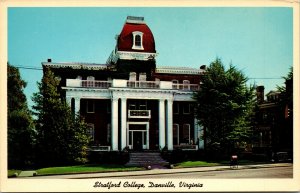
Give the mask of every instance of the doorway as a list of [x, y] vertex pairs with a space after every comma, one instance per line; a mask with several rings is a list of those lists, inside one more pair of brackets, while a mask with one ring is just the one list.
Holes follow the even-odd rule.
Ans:
[[128, 122], [127, 139], [127, 143], [130, 149], [137, 151], [140, 151], [144, 149], [149, 149], [149, 122]]

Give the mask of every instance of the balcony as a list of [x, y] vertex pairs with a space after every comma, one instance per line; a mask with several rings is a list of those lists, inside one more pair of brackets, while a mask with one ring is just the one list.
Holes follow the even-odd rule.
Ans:
[[191, 91], [199, 91], [200, 89], [200, 85], [198, 84], [174, 84], [174, 82], [172, 88], [176, 90]]
[[151, 117], [151, 110], [128, 110], [128, 118], [137, 118], [150, 119]]
[[170, 81], [133, 81], [118, 79], [114, 79], [111, 81], [89, 80], [71, 79], [67, 79], [66, 82], [66, 86], [69, 87], [93, 88], [103, 89], [114, 88], [123, 88], [144, 89], [155, 89], [178, 90], [190, 92], [197, 91], [201, 90], [200, 89], [200, 85], [198, 84], [175, 84]]
[[89, 80], [72, 79], [67, 79], [66, 82], [66, 86], [69, 87], [76, 87], [91, 88], [95, 88], [106, 89], [112, 86], [112, 82], [110, 81], [105, 81]]
[[90, 88], [108, 88], [112, 86], [112, 83], [109, 81], [99, 81], [91, 80], [93, 81], [89, 80], [81, 80], [81, 87]]
[[153, 81], [127, 81], [127, 87], [132, 88], [145, 88], [156, 89], [160, 88], [160, 84], [159, 83], [161, 82]]

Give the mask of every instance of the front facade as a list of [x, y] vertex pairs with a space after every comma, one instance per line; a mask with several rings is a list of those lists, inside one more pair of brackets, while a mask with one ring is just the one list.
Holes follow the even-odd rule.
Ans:
[[[258, 109], [256, 115], [257, 127], [255, 131], [258, 137], [254, 143], [253, 146], [254, 149], [253, 152], [265, 153], [271, 155], [272, 153], [281, 152], [287, 152], [292, 154], [293, 150], [293, 119], [289, 112], [292, 108], [283, 98], [283, 93], [276, 91], [271, 91], [266, 94], [266, 100], [264, 100], [264, 86], [258, 86], [257, 89]], [[286, 84], [286, 89], [290, 89], [292, 85]]]
[[144, 149], [157, 150], [165, 148], [172, 150], [179, 148], [193, 149], [204, 148], [204, 143], [202, 139], [203, 129], [198, 124], [193, 113], [193, 106], [195, 102], [192, 94], [200, 89], [201, 76], [204, 72], [204, 68], [170, 67], [156, 67], [156, 53], [154, 37], [150, 29], [146, 24], [143, 17], [134, 17], [128, 16], [121, 32], [116, 38], [116, 47], [105, 64], [71, 63], [55, 63], [50, 59], [42, 64], [44, 68], [50, 68], [61, 81], [60, 89], [74, 112], [79, 112], [84, 117], [90, 128], [90, 134], [92, 139], [91, 150], [100, 151], [120, 151], [126, 148], [139, 151]]

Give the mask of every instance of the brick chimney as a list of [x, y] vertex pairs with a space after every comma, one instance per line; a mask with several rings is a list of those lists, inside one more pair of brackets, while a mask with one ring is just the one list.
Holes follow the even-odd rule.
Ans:
[[257, 86], [256, 88], [256, 92], [257, 100], [258, 104], [260, 104], [264, 102], [264, 88], [265, 90], [264, 86]]

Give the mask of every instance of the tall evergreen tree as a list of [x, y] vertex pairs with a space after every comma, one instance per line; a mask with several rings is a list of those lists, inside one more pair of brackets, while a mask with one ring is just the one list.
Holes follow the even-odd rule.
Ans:
[[34, 128], [33, 121], [29, 110], [27, 104], [26, 97], [24, 93], [24, 89], [26, 86], [26, 81], [22, 80], [18, 68], [13, 66], [8, 63], [7, 66], [7, 86], [8, 110], [7, 114], [8, 118], [8, 168], [22, 168], [33, 162], [33, 158]]
[[254, 103], [254, 88], [246, 86], [247, 79], [244, 74], [231, 65], [227, 71], [218, 57], [216, 60], [209, 65], [203, 77], [201, 89], [194, 97], [197, 101], [196, 112], [196, 116], [198, 119], [200, 124], [205, 127], [206, 148], [211, 149], [218, 150], [229, 153], [234, 146], [246, 141], [250, 139], [252, 131], [252, 122]]
[[38, 134], [37, 137], [37, 150], [39, 154], [39, 163], [46, 165], [62, 165], [86, 162], [86, 150], [89, 142], [89, 138], [87, 133], [88, 129], [87, 124], [82, 120], [78, 114], [74, 117], [69, 106], [61, 96], [58, 88], [60, 80], [56, 78], [50, 69], [46, 68], [42, 80], [38, 85], [39, 91], [38, 93], [34, 93], [33, 100], [35, 104], [33, 108], [37, 117], [37, 121], [36, 126]]

